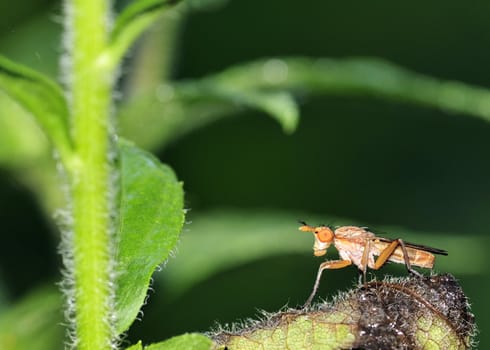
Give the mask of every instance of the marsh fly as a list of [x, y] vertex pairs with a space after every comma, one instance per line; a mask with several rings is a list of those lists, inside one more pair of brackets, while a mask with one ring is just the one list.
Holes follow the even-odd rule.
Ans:
[[[305, 307], [310, 304], [318, 289], [322, 272], [326, 269], [339, 269], [353, 264], [357, 266], [362, 277], [365, 283], [367, 268], [377, 270], [383, 266], [387, 261], [404, 264], [409, 272], [420, 277], [422, 275], [411, 268], [414, 266], [425, 268], [433, 268], [435, 258], [434, 254], [447, 255], [446, 251], [421, 245], [409, 243], [399, 239], [390, 239], [379, 237], [364, 227], [350, 226], [343, 226], [336, 228], [325, 226], [312, 227], [304, 222], [299, 222], [303, 225], [298, 228], [304, 232], [312, 232], [315, 238], [314, 249], [314, 256], [321, 256], [325, 255], [329, 246], [333, 243], [337, 250], [341, 259], [337, 260], [328, 260], [320, 264], [313, 289], [311, 294], [305, 303]], [[377, 255], [377, 259], [373, 258]]]

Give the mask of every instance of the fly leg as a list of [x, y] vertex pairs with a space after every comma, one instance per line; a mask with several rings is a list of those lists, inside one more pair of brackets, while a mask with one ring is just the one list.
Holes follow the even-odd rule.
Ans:
[[366, 278], [367, 273], [368, 261], [371, 249], [371, 245], [372, 241], [368, 240], [365, 245], [362, 257], [361, 258], [361, 264], [358, 269], [359, 273], [359, 286], [363, 285], [366, 286], [367, 282], [367, 276]]
[[334, 260], [330, 261], [326, 261], [321, 264], [318, 270], [314, 286], [312, 292], [303, 306], [303, 308], [307, 308], [311, 303], [317, 291], [319, 286], [320, 280], [323, 270], [328, 269], [338, 269], [343, 268], [352, 264], [353, 263], [349, 260]]
[[396, 239], [391, 242], [388, 247], [385, 248], [378, 257], [375, 263], [374, 269], [376, 270], [382, 267], [390, 257], [399, 245], [402, 251], [405, 264], [408, 272], [419, 277], [423, 277], [420, 273], [412, 269], [409, 256], [404, 242], [400, 239]]
[[359, 269], [358, 270], [358, 286], [360, 287], [364, 285], [364, 286], [366, 285], [366, 281], [365, 272], [363, 270]]

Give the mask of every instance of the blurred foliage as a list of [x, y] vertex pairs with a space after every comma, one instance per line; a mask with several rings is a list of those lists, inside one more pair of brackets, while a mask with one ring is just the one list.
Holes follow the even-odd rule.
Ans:
[[[455, 1], [395, 3], [317, 3], [313, 6], [301, 6], [295, 1], [195, 1], [163, 17], [173, 25], [157, 26], [140, 41], [122, 71], [118, 114], [123, 132], [141, 146], [154, 150], [172, 166], [184, 184], [187, 207], [192, 209], [180, 246], [164, 271], [156, 275], [148, 305], [143, 310], [145, 317], [130, 329], [128, 343], [157, 341], [188, 331], [207, 331], [215, 321], [226, 323], [253, 316], [257, 307], [273, 311], [289, 302], [292, 306], [302, 303], [309, 293], [320, 260], [310, 256], [312, 238], [296, 231], [296, 218], [314, 223], [371, 225], [382, 228], [383, 236], [398, 237], [448, 250], [450, 256], [438, 258], [436, 269], [456, 274], [470, 299], [480, 331], [480, 349], [490, 346], [490, 304], [486, 295], [490, 279], [485, 260], [490, 216], [490, 166], [486, 154], [490, 147], [488, 121], [468, 117], [468, 113], [488, 118], [488, 90], [474, 86], [490, 86], [490, 77], [484, 73], [490, 52], [483, 44], [490, 35], [487, 17], [490, 4], [481, 0], [465, 6]], [[37, 340], [50, 350], [63, 335], [52, 318], [55, 301], [42, 292], [22, 299], [41, 282], [60, 278], [55, 245], [57, 231], [50, 221], [53, 208], [61, 208], [60, 176], [56, 177], [46, 138], [26, 113], [2, 94], [0, 98], [0, 163], [3, 169], [0, 180], [3, 253], [0, 257], [1, 319], [13, 327], [34, 319], [29, 331], [46, 337], [24, 336], [33, 350]], [[58, 2], [24, 0], [1, 7], [0, 53], [56, 78], [61, 49]], [[320, 295], [331, 296], [357, 279], [355, 268], [331, 272], [324, 279]], [[281, 121], [284, 128], [292, 130], [298, 111], [302, 118], [295, 133], [285, 136], [276, 125], [261, 116], [265, 111]], [[402, 266], [389, 266], [376, 274], [406, 274]], [[342, 59], [354, 56], [382, 57], [384, 61]], [[285, 56], [310, 56], [312, 60], [287, 60]], [[402, 66], [426, 75], [408, 74]], [[37, 204], [48, 214], [40, 218]], [[35, 195], [26, 194], [26, 185]]]
[[61, 298], [57, 290], [51, 287], [45, 287], [35, 291], [12, 307], [6, 312], [2, 312], [0, 319], [0, 347], [3, 349], [16, 350], [33, 349], [31, 350], [52, 349], [62, 349], [60, 342], [64, 336], [64, 329], [61, 324], [62, 320], [62, 313], [60, 307]]
[[57, 84], [45, 76], [35, 71], [18, 64], [3, 57], [0, 57], [0, 88], [34, 117], [49, 139], [63, 158], [72, 149], [68, 126], [68, 107], [63, 92]]
[[38, 159], [43, 157], [48, 147], [45, 137], [38, 126], [30, 115], [23, 110], [20, 106], [16, 104], [7, 96], [2, 93], [0, 96], [0, 101], [2, 108], [2, 113], [0, 113], [0, 128], [2, 131], [2, 136], [0, 139], [0, 163], [4, 167], [12, 167], [21, 166], [24, 164], [34, 162]]
[[[381, 97], [435, 107], [451, 112], [460, 112], [490, 120], [490, 91], [456, 82], [445, 82], [406, 70], [384, 61], [373, 59], [349, 59], [343, 60], [291, 58], [287, 59], [270, 59], [237, 66], [203, 79], [173, 84], [162, 84], [156, 88], [154, 94], [136, 98], [121, 107], [120, 116], [122, 133], [147, 148], [162, 148], [166, 143], [208, 123], [213, 122], [219, 117], [236, 113], [240, 106], [255, 107], [273, 116], [282, 124], [284, 131], [291, 132], [295, 130], [298, 122], [299, 112], [292, 95], [308, 96], [329, 94], [336, 95], [363, 95]], [[152, 132], [148, 135], [147, 124], [153, 125]]]

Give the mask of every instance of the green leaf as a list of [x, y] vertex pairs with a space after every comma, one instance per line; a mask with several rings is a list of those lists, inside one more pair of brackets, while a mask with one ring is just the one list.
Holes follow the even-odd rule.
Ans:
[[230, 85], [225, 85], [217, 84], [211, 79], [199, 82], [183, 84], [177, 87], [181, 89], [182, 95], [192, 99], [204, 99], [220, 101], [234, 105], [258, 109], [268, 114], [277, 120], [282, 126], [284, 131], [288, 133], [294, 132], [298, 123], [299, 117], [299, 111], [296, 103], [291, 94], [284, 92], [264, 91], [248, 89], [238, 89]]
[[125, 350], [192, 350], [209, 350], [213, 344], [211, 340], [205, 336], [200, 334], [194, 333], [190, 333], [173, 337], [165, 341], [158, 343], [156, 343], [143, 347], [140, 341]]
[[[490, 121], [490, 90], [458, 82], [440, 80], [421, 74], [416, 73], [382, 60], [365, 58], [355, 58], [342, 60], [301, 58], [286, 58], [282, 59], [267, 59], [238, 65], [201, 79], [160, 85], [152, 95], [143, 95], [132, 98], [120, 110], [121, 131], [124, 135], [146, 148], [154, 149], [165, 145], [184, 134], [220, 119], [234, 114], [244, 107], [258, 108], [275, 117], [287, 132], [293, 131], [297, 123], [298, 115], [296, 104], [291, 96], [318, 95], [365, 95], [417, 104], [450, 112], [466, 114]], [[152, 125], [152, 131], [148, 131], [147, 125]]]
[[120, 162], [121, 191], [120, 198], [120, 217], [117, 232], [118, 247], [117, 252], [117, 277], [116, 304], [117, 318], [116, 329], [120, 334], [129, 327], [136, 317], [145, 299], [151, 276], [157, 266], [167, 259], [171, 251], [175, 246], [184, 221], [183, 198], [182, 184], [178, 182], [173, 172], [168, 166], [161, 164], [156, 157], [122, 140], [119, 147]]
[[[157, 90], [156, 94], [135, 98], [121, 107], [119, 116], [122, 134], [144, 147], [150, 149], [157, 145], [165, 144], [186, 133], [221, 118], [235, 114], [244, 108], [252, 108], [262, 111], [271, 116], [279, 122], [286, 133], [292, 133], [298, 124], [299, 112], [297, 105], [292, 95], [287, 92], [275, 91], [262, 91], [250, 89], [237, 89], [232, 86], [223, 85], [207, 78], [201, 80], [181, 82], [174, 85], [162, 84]], [[149, 131], [147, 125], [153, 125]]]
[[66, 158], [72, 150], [72, 142], [69, 134], [68, 119], [68, 109], [66, 101], [62, 92], [59, 86], [48, 78], [43, 75], [28, 68], [15, 63], [0, 55], [0, 88], [25, 109], [33, 115], [48, 137], [60, 153], [62, 158]]
[[253, 108], [261, 110], [275, 118], [282, 126], [285, 132], [289, 133], [294, 131], [297, 125], [299, 117], [299, 112], [296, 103], [290, 94], [286, 92], [274, 91], [267, 91], [237, 87], [230, 84], [224, 84], [220, 81], [209, 78], [193, 82], [184, 82], [176, 85], [176, 91], [174, 92], [178, 97], [183, 98], [190, 102], [202, 100], [226, 103], [235, 106]]
[[456, 81], [445, 81], [411, 71], [395, 64], [377, 58], [351, 58], [339, 60], [324, 58], [320, 59], [304, 58], [285, 58], [260, 60], [246, 64], [235, 66], [213, 76], [213, 79], [227, 86], [232, 86], [237, 89], [267, 89], [293, 91], [314, 95], [367, 95], [408, 102], [449, 111], [475, 116], [490, 121], [490, 90]]
[[0, 318], [0, 348], [12, 350], [46, 350], [59, 349], [63, 348], [64, 330], [60, 325], [62, 321], [61, 303], [61, 297], [58, 291], [52, 288], [48, 288], [44, 287], [27, 296], [19, 302], [6, 311], [2, 311]]
[[242, 101], [242, 104], [262, 110], [274, 118], [282, 125], [284, 132], [291, 133], [295, 131], [299, 120], [299, 110], [294, 99], [290, 94], [283, 92], [242, 92], [237, 95], [238, 100]]
[[112, 32], [108, 49], [102, 55], [100, 60], [103, 64], [107, 64], [115, 67], [130, 47], [143, 31], [156, 21], [163, 12], [163, 10], [177, 4], [181, 0], [136, 0], [129, 5], [118, 15]]
[[191, 333], [189, 334], [185, 334], [173, 337], [163, 342], [158, 343], [149, 345], [144, 347], [145, 350], [208, 350], [211, 348], [212, 342], [210, 339], [200, 334]]
[[42, 159], [44, 160], [47, 156], [52, 157], [52, 152], [49, 152], [50, 146], [44, 134], [37, 123], [32, 116], [9, 96], [0, 90], [0, 165], [25, 169], [26, 165]]
[[373, 280], [360, 287], [342, 293], [335, 298], [333, 303], [322, 303], [312, 309], [290, 309], [274, 314], [266, 315], [262, 320], [251, 322], [241, 330], [239, 326], [230, 331], [222, 331], [213, 337], [217, 343], [212, 350], [252, 350], [275, 349], [301, 350], [334, 349], [470, 349], [477, 329], [471, 314], [467, 298], [453, 276], [448, 274], [424, 277], [386, 278], [382, 281]]
[[138, 343], [131, 346], [125, 349], [128, 350], [143, 350], [142, 342], [140, 340]]

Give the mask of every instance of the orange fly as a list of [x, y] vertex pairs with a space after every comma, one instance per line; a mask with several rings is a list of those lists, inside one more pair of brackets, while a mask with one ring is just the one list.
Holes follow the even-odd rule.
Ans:
[[[314, 249], [314, 256], [321, 256], [325, 255], [329, 246], [333, 243], [337, 250], [341, 259], [337, 260], [328, 260], [320, 264], [312, 293], [306, 301], [305, 306], [310, 304], [318, 289], [322, 272], [326, 269], [339, 269], [353, 264], [357, 266], [365, 283], [367, 268], [377, 270], [383, 266], [387, 261], [404, 264], [409, 272], [420, 277], [422, 275], [411, 268], [415, 266], [432, 269], [436, 257], [432, 254], [448, 255], [446, 251], [421, 245], [409, 243], [399, 239], [390, 239], [378, 237], [367, 228], [354, 226], [343, 226], [336, 228], [332, 228], [328, 226], [311, 227], [302, 221], [299, 230], [305, 232], [312, 232], [315, 238]], [[374, 256], [377, 256], [376, 261]]]

